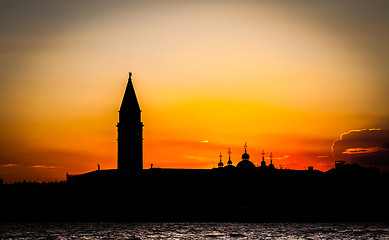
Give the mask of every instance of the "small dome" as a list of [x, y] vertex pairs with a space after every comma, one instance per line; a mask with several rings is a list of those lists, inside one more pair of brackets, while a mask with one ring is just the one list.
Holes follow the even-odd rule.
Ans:
[[224, 164], [223, 164], [221, 160], [220, 161], [218, 164], [218, 167], [223, 167]]
[[261, 162], [261, 166], [264, 167], [266, 166], [266, 161], [265, 163], [264, 158]]
[[230, 158], [229, 161], [227, 163], [228, 165], [232, 165], [232, 162]]
[[237, 164], [237, 168], [244, 170], [248, 170], [255, 169], [255, 165], [250, 161], [248, 160], [243, 160]]
[[242, 156], [242, 160], [249, 160], [250, 157], [248, 153], [247, 155], [246, 151]]

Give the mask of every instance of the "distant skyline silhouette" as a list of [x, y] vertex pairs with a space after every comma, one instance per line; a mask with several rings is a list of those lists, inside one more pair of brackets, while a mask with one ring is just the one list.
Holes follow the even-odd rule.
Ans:
[[[269, 161], [265, 159], [266, 151], [262, 150], [262, 161], [256, 165], [250, 155], [249, 146], [246, 141], [243, 146], [244, 151], [240, 160], [235, 163], [231, 160], [232, 149], [228, 148], [228, 162], [224, 165], [221, 151], [217, 166], [211, 169], [155, 168], [152, 163], [149, 168], [143, 168], [143, 123], [141, 119], [141, 108], [136, 95], [130, 71], [119, 114], [117, 145], [117, 169], [101, 169], [100, 164], [92, 171], [81, 174], [66, 173], [66, 181], [41, 183], [28, 181], [5, 184], [0, 177], [0, 205], [4, 207], [0, 216], [0, 222], [107, 222], [155, 222], [238, 222], [351, 222], [355, 221], [372, 222], [386, 222], [389, 209], [387, 203], [389, 197], [384, 190], [388, 186], [389, 173], [381, 173], [379, 167], [368, 167], [349, 163], [344, 160], [335, 160], [333, 168], [325, 172], [315, 169], [310, 165], [303, 171], [274, 166], [272, 151], [269, 155]], [[332, 148], [335, 156], [339, 143], [350, 139], [350, 134], [364, 132], [376, 134], [377, 129], [346, 132], [339, 139], [334, 141]], [[384, 150], [374, 147], [367, 148], [349, 148], [343, 154], [362, 154], [373, 153]], [[35, 196], [26, 202], [26, 197], [33, 194]]]
[[[389, 152], [388, 144], [387, 131], [382, 129], [362, 129], [360, 130], [351, 130], [343, 134], [337, 139], [333, 141], [331, 148], [334, 161], [334, 168], [331, 168], [327, 173], [335, 172], [350, 171], [350, 174], [360, 174], [364, 175], [379, 174], [382, 166], [383, 172], [387, 172], [389, 168], [387, 164]], [[141, 120], [141, 110], [132, 80], [132, 72], [129, 72], [128, 81], [119, 112], [119, 121], [116, 126], [118, 131], [117, 146], [118, 151], [117, 158], [117, 170], [123, 174], [131, 176], [135, 172], [141, 173], [144, 168], [143, 163], [143, 123]], [[273, 163], [273, 153], [271, 152], [269, 156], [269, 164], [265, 160], [265, 151], [262, 149], [262, 161], [256, 165], [250, 160], [250, 156], [247, 151], [248, 146], [246, 141], [244, 144], [244, 151], [239, 162], [234, 166], [231, 160], [231, 151], [228, 147], [228, 162], [225, 166], [222, 159], [222, 153], [219, 154], [219, 161], [214, 169], [218, 169], [218, 171], [224, 171], [226, 175], [235, 172], [245, 172], [250, 173], [259, 172], [259, 174], [269, 174], [277, 169]], [[77, 175], [69, 175], [67, 172], [66, 176], [68, 181], [74, 181], [73, 179], [84, 178], [88, 179], [90, 174]], [[314, 167], [309, 165], [305, 170], [313, 173]], [[364, 142], [357, 138], [359, 134], [364, 134]], [[354, 147], [363, 142], [369, 145], [361, 145], [361, 147]], [[155, 170], [153, 162], [150, 166], [150, 170]], [[100, 172], [100, 165], [98, 164], [98, 169], [99, 174], [105, 174]], [[279, 164], [279, 170], [283, 170], [282, 164]], [[343, 156], [351, 155], [350, 160]], [[350, 140], [350, 136], [354, 136]], [[371, 156], [372, 152], [375, 156]], [[286, 173], [278, 173], [282, 175]], [[112, 169], [109, 173], [112, 174]]]

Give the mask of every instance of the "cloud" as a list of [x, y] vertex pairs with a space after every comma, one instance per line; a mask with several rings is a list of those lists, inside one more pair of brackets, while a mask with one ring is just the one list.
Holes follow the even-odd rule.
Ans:
[[273, 160], [281, 160], [290, 158], [290, 155], [285, 155], [281, 157], [273, 157]]
[[333, 156], [335, 159], [334, 152], [334, 148], [336, 143], [343, 140], [344, 137], [348, 135], [352, 135], [356, 133], [362, 132], [377, 131], [381, 131], [381, 129], [362, 129], [358, 130], [351, 130], [347, 132], [341, 134], [339, 138], [334, 140], [332, 145], [331, 148]]
[[17, 164], [9, 163], [11, 164], [7, 164], [0, 166], [3, 167], [12, 167], [17, 166]]
[[368, 167], [379, 166], [384, 171], [389, 171], [389, 130], [383, 129], [362, 129], [360, 130], [352, 130], [345, 133], [341, 134], [339, 138], [334, 141], [331, 148], [333, 156], [335, 160], [344, 160], [349, 163], [355, 163], [364, 166]]
[[370, 153], [379, 151], [383, 151], [388, 150], [387, 148], [379, 147], [369, 147], [365, 148], [361, 147], [356, 147], [358, 148], [353, 148], [345, 149], [347, 150], [341, 153], [348, 154], [357, 154]]
[[58, 168], [56, 166], [52, 166], [42, 165], [34, 165], [30, 167], [35, 168]]

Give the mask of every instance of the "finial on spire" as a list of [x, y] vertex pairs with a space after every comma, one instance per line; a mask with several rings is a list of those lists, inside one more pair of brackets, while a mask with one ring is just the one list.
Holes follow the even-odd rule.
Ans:
[[272, 165], [272, 151], [270, 154], [270, 162]]
[[133, 76], [132, 75], [132, 72], [129, 72], [129, 77]]
[[222, 159], [222, 155], [220, 151], [219, 159], [220, 157], [220, 161]]
[[262, 159], [264, 160], [265, 153], [263, 149], [262, 154]]
[[230, 148], [228, 148], [228, 155], [230, 156], [232, 152], [231, 153]]
[[244, 145], [245, 151], [246, 154], [247, 147], [247, 143], [246, 141]]

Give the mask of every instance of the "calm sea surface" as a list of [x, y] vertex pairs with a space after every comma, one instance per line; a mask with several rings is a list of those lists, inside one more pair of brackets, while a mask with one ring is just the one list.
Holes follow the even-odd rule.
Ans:
[[0, 239], [389, 239], [389, 224], [381, 223], [360, 223], [356, 224], [342, 223], [316, 223], [312, 224], [302, 223], [52, 223], [48, 224], [0, 224]]

